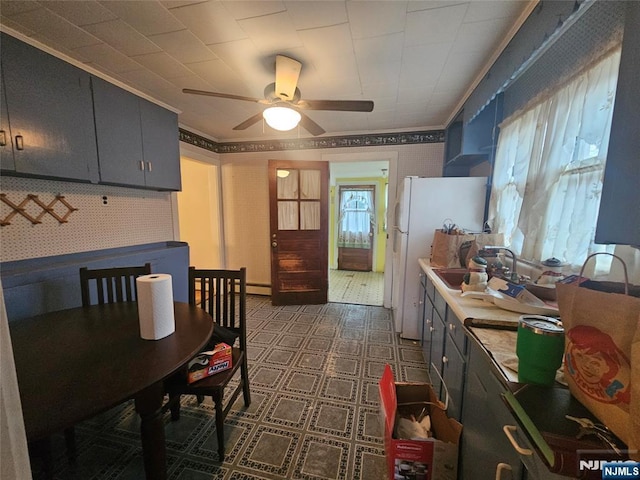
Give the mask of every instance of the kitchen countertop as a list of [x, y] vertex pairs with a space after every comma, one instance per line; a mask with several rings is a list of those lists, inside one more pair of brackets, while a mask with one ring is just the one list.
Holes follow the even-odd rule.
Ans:
[[459, 289], [455, 290], [448, 288], [446, 284], [433, 272], [428, 259], [422, 258], [419, 261], [419, 265], [432, 281], [435, 287], [465, 326], [484, 326], [489, 327], [494, 326], [506, 329], [517, 330], [518, 321], [521, 314], [502, 309], [493, 304], [483, 300], [465, 297], [461, 297], [462, 291]]
[[[461, 297], [461, 291], [451, 289], [434, 272], [427, 259], [420, 259], [419, 264], [438, 292], [461, 322], [470, 342], [476, 342], [491, 360], [489, 368], [497, 378], [516, 399], [516, 403], [520, 402], [518, 395], [525, 391], [529, 386], [518, 382], [517, 366], [518, 362], [516, 351], [517, 339], [517, 329], [520, 313], [507, 311], [482, 300]], [[606, 444], [592, 436], [587, 436], [583, 439], [576, 439], [577, 428], [574, 424], [565, 425], [564, 415], [568, 414], [595, 419], [590, 413], [575, 400], [567, 402], [567, 395], [556, 393], [552, 395], [546, 389], [553, 388], [555, 392], [568, 392], [562, 367], [556, 373], [556, 383], [554, 387], [539, 387], [540, 391], [527, 389], [534, 392], [535, 405], [559, 399], [553, 408], [556, 416], [563, 419], [564, 423], [558, 422], [558, 428], [545, 433], [540, 431], [546, 424], [535, 415], [541, 413], [523, 405], [531, 430], [524, 423], [520, 426], [527, 431], [527, 437], [538, 453], [538, 461], [529, 460], [525, 463], [541, 476], [535, 478], [574, 478], [578, 475], [570, 466], [576, 464], [577, 452], [584, 450], [600, 450], [608, 448]], [[519, 416], [519, 423], [524, 420]], [[545, 419], [548, 413], [543, 413]], [[622, 446], [622, 442], [616, 441]]]
[[[461, 290], [452, 290], [433, 272], [428, 259], [418, 259], [421, 268], [433, 283], [437, 290], [463, 324], [469, 333], [483, 348], [493, 360], [498, 373], [505, 383], [517, 383], [517, 368], [518, 360], [516, 354], [517, 328], [519, 319], [522, 314], [501, 309], [495, 305], [481, 300], [461, 296]], [[564, 385], [563, 373], [559, 370], [555, 380]]]
[[477, 340], [492, 358], [504, 380], [508, 382], [517, 382], [517, 363], [516, 348], [517, 332], [509, 330], [501, 330], [493, 328], [482, 328], [472, 327], [467, 329], [473, 337]]

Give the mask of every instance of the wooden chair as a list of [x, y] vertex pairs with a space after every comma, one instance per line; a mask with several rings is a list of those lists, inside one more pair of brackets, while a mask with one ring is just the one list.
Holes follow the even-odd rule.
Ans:
[[[151, 264], [147, 263], [142, 266], [107, 268], [90, 270], [86, 267], [79, 268], [82, 300], [82, 306], [89, 306], [95, 304], [100, 304], [135, 301], [137, 298], [136, 277], [151, 273]], [[64, 430], [68, 460], [73, 464], [76, 458], [75, 433], [73, 426]], [[96, 301], [92, 301], [91, 292], [95, 292]], [[92, 290], [92, 282], [95, 286]]]
[[[190, 384], [187, 383], [185, 371], [171, 377], [165, 384], [169, 397], [168, 407], [171, 411], [172, 421], [178, 420], [180, 416], [180, 397], [184, 394], [196, 395], [199, 404], [206, 396], [211, 396], [215, 406], [215, 410], [219, 460], [223, 462], [225, 453], [224, 436], [224, 420], [242, 390], [246, 408], [251, 404], [246, 348], [246, 268], [235, 270], [200, 270], [189, 267], [189, 303], [205, 310], [212, 316], [217, 326], [221, 326], [239, 336], [232, 347], [232, 368]], [[241, 373], [238, 385], [234, 389], [224, 407], [224, 391], [239, 368]], [[214, 325], [214, 332], [208, 346], [211, 349], [217, 341]]]
[[[101, 304], [121, 302], [131, 302], [137, 300], [136, 279], [139, 276], [146, 275], [151, 273], [151, 264], [147, 263], [142, 266], [107, 268], [90, 270], [85, 267], [80, 268], [80, 276], [82, 300], [82, 305], [87, 306], [97, 304]], [[93, 301], [91, 293], [95, 293], [94, 297], [95, 301]], [[93, 283], [96, 287], [91, 287]]]
[[[95, 304], [100, 304], [135, 301], [137, 299], [135, 279], [139, 276], [151, 273], [151, 264], [147, 263], [142, 266], [109, 268], [89, 270], [86, 266], [79, 269], [80, 278], [82, 305], [87, 306]], [[53, 479], [53, 462], [51, 452], [51, 442], [49, 437], [36, 442], [33, 446], [35, 450], [39, 451], [43, 459], [43, 466], [45, 479]], [[66, 452], [69, 463], [75, 465], [77, 452], [76, 451], [75, 432], [74, 427], [69, 427], [64, 430]]]

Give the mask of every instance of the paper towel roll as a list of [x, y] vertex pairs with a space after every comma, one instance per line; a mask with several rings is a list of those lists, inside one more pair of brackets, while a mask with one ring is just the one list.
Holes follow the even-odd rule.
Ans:
[[161, 339], [171, 334], [175, 331], [174, 307], [173, 301], [172, 282], [172, 276], [168, 274], [151, 274], [141, 276], [136, 279], [137, 291], [137, 298], [140, 329], [142, 339], [155, 340]]

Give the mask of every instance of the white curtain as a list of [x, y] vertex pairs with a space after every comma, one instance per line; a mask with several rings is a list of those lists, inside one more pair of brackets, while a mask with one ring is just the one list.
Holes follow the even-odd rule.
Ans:
[[371, 227], [374, 223], [374, 215], [373, 190], [341, 190], [340, 199], [340, 210], [338, 234], [338, 246], [349, 248], [360, 248], [371, 249], [371, 237], [370, 235]]
[[494, 231], [503, 233], [513, 249], [526, 259], [538, 262], [551, 257], [556, 257], [576, 267], [581, 266], [588, 254], [609, 248], [593, 244], [612, 116], [620, 54], [620, 49], [616, 48], [601, 57], [555, 91], [523, 111], [517, 113], [503, 122], [497, 148], [489, 216], [489, 222]]

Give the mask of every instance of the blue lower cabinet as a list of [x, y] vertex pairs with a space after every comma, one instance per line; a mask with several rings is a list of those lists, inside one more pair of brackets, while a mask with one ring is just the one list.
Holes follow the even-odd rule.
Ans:
[[458, 350], [451, 335], [446, 334], [444, 352], [442, 360], [442, 368], [443, 384], [441, 397], [444, 401], [448, 392], [448, 401], [447, 412], [449, 417], [460, 421], [462, 416], [463, 401], [466, 365], [467, 363], [465, 358]]
[[523, 479], [524, 469], [519, 457], [503, 431], [503, 426], [514, 422], [500, 396], [504, 389], [492, 373], [484, 352], [474, 343], [470, 341], [468, 363], [464, 394], [464, 403], [462, 407], [462, 416], [463, 430], [460, 455], [461, 459], [461, 479], [483, 478], [519, 480]]

